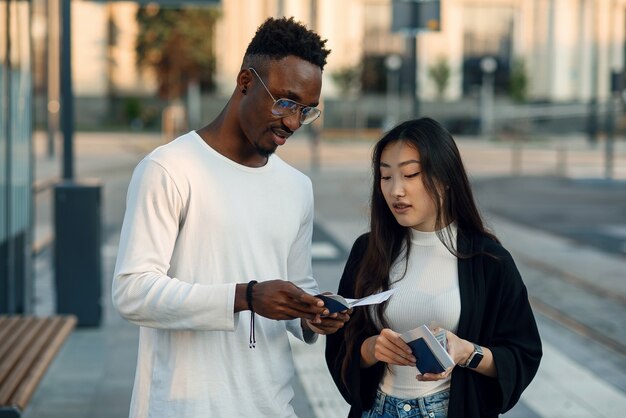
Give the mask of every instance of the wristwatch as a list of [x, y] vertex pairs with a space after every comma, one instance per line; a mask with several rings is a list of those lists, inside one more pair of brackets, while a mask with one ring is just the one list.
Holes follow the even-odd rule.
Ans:
[[483, 352], [482, 347], [476, 344], [472, 344], [474, 345], [474, 350], [470, 355], [466, 363], [459, 366], [473, 369], [477, 367], [480, 363], [483, 358]]

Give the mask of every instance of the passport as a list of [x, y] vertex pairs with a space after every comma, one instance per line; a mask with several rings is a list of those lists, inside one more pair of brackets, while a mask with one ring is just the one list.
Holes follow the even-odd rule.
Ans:
[[441, 373], [450, 367], [455, 366], [455, 363], [448, 353], [445, 347], [445, 331], [442, 330], [436, 337], [425, 324], [412, 330], [401, 334], [401, 338], [409, 345], [416, 360], [416, 366], [421, 374], [428, 373]]
[[332, 313], [343, 311], [354, 307], [381, 303], [387, 300], [397, 289], [390, 289], [390, 290], [358, 299], [354, 299], [344, 298], [343, 296], [334, 294], [319, 294], [314, 296], [323, 300], [326, 308]]

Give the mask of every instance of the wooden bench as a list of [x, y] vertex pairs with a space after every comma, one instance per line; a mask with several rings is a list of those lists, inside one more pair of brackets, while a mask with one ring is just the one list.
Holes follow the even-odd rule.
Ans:
[[76, 325], [76, 316], [66, 316], [39, 317], [31, 316], [12, 316], [0, 315], [0, 418], [16, 418], [21, 416], [42, 377], [61, 347]]

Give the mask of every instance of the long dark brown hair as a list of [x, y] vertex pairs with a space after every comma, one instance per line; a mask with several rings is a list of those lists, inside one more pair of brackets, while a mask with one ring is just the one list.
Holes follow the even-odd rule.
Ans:
[[[373, 181], [370, 208], [370, 230], [366, 251], [356, 271], [354, 294], [358, 298], [390, 289], [389, 273], [393, 263], [404, 253], [408, 257], [410, 246], [410, 228], [402, 226], [396, 221], [385, 200], [380, 186], [381, 178], [380, 170], [381, 156], [387, 145], [400, 141], [415, 148], [420, 153], [421, 174], [425, 187], [435, 204], [437, 214], [435, 224], [435, 229], [442, 243], [456, 256], [462, 258], [470, 257], [474, 254], [461, 254], [452, 240], [450, 224], [455, 221], [459, 235], [483, 235], [498, 241], [494, 235], [486, 229], [475, 202], [468, 178], [458, 149], [450, 133], [436, 121], [430, 118], [421, 118], [402, 123], [385, 134], [375, 145], [372, 158]], [[378, 334], [381, 328], [389, 327], [384, 317], [385, 303], [377, 306], [375, 312], [368, 309], [356, 309], [345, 327], [346, 357], [343, 361], [342, 369], [343, 379], [347, 383], [347, 372], [357, 340], [357, 335], [364, 332], [368, 335]]]

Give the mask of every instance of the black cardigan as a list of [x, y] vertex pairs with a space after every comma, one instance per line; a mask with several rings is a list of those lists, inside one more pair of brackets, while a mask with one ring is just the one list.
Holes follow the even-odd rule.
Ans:
[[[528, 300], [526, 288], [511, 256], [503, 247], [491, 239], [481, 236], [463, 237], [459, 230], [458, 247], [461, 254], [479, 254], [467, 259], [459, 259], [458, 264], [461, 305], [460, 320], [457, 335], [462, 338], [488, 348], [492, 351], [498, 376], [493, 379], [471, 370], [455, 366], [452, 374], [448, 418], [496, 417], [512, 408], [537, 372], [542, 354], [541, 343], [535, 320]], [[327, 337], [326, 350], [326, 361], [331, 374], [344, 399], [351, 405], [349, 417], [360, 417], [363, 410], [369, 410], [373, 404], [375, 394], [383, 376], [385, 365], [380, 362], [369, 368], [360, 368], [360, 348], [364, 340], [372, 335], [358, 334], [348, 374], [349, 386], [344, 385], [341, 375], [341, 365], [346, 353], [343, 329]], [[367, 233], [356, 239], [347, 262], [337, 292], [347, 298], [354, 298], [354, 281], [356, 272], [367, 245]], [[493, 254], [495, 258], [483, 253]]]

